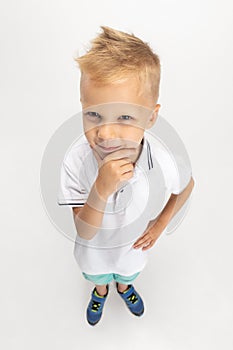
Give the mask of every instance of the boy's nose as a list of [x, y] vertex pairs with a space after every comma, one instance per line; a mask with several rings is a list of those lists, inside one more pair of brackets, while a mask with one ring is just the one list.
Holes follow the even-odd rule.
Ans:
[[100, 126], [99, 125], [97, 132], [99, 138], [102, 139], [112, 139], [116, 138], [116, 125], [112, 124], [105, 124]]

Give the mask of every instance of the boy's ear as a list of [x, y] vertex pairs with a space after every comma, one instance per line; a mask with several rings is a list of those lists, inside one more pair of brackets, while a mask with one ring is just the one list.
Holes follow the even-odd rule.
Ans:
[[158, 113], [161, 106], [160, 104], [156, 104], [156, 105], [147, 123], [147, 125], [146, 129], [150, 129], [155, 123], [158, 116]]

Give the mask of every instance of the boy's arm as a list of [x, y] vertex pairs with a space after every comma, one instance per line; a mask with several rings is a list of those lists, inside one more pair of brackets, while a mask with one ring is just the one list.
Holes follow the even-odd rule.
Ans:
[[143, 250], [147, 250], [153, 246], [155, 242], [171, 220], [184, 204], [189, 197], [193, 189], [194, 185], [194, 181], [192, 177], [190, 181], [186, 188], [179, 194], [171, 194], [171, 195], [166, 205], [161, 213], [159, 217], [149, 222], [149, 224], [146, 230], [142, 236], [134, 243], [133, 248], [143, 248]]
[[74, 220], [77, 232], [80, 237], [89, 240], [93, 238], [101, 226], [105, 209], [109, 195], [113, 193], [121, 182], [128, 180], [133, 176], [133, 170], [134, 168], [131, 160], [128, 155], [136, 152], [129, 149], [125, 151], [123, 150], [113, 152], [108, 155], [102, 160], [94, 149], [93, 151], [98, 163], [99, 168], [98, 171], [98, 175], [92, 187], [85, 205], [81, 208], [74, 208], [73, 210]]
[[82, 208], [73, 208], [73, 215], [76, 228], [77, 232], [81, 238], [89, 240], [94, 237], [102, 223], [105, 207], [107, 202], [107, 198], [105, 199], [99, 196], [96, 187], [96, 181], [92, 187], [87, 201]]

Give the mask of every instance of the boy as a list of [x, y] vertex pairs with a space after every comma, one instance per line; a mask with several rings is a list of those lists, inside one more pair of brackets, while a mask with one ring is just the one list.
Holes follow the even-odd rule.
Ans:
[[164, 149], [159, 148], [150, 136], [144, 131], [154, 126], [160, 107], [158, 103], [160, 75], [160, 60], [148, 45], [133, 35], [102, 26], [103, 32], [93, 40], [91, 49], [83, 56], [76, 59], [81, 71], [80, 92], [83, 115], [84, 136], [75, 143], [64, 159], [61, 170], [61, 191], [58, 203], [73, 206], [73, 216], [77, 234], [74, 250], [75, 257], [85, 278], [95, 284], [87, 310], [87, 322], [93, 326], [99, 322], [108, 293], [110, 281], [115, 280], [118, 294], [125, 302], [131, 313], [140, 317], [144, 311], [143, 299], [134, 288], [133, 282], [146, 265], [147, 252], [165, 229], [171, 219], [187, 200], [194, 185], [190, 169], [182, 176], [176, 172], [171, 158]]

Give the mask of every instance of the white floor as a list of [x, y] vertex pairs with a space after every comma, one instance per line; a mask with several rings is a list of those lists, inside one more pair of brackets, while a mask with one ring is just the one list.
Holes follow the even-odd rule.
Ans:
[[[141, 349], [143, 345], [148, 349], [168, 350], [205, 349], [217, 350], [222, 348], [231, 350], [233, 345], [232, 327], [233, 317], [231, 255], [231, 247], [227, 246], [208, 230], [200, 225], [203, 218], [198, 211], [198, 193], [195, 194], [190, 212], [176, 232], [168, 236], [161, 236], [146, 268], [134, 284], [143, 297], [146, 309], [145, 314], [140, 319], [131, 315], [115, 291], [114, 284], [110, 285], [110, 293], [105, 305], [103, 317], [99, 324], [94, 327], [89, 326], [85, 318], [85, 312], [92, 288], [92, 284], [83, 279], [72, 254], [73, 243], [60, 234], [48, 223], [46, 215], [41, 211], [38, 216], [33, 231], [30, 226], [15, 227], [8, 238], [4, 250], [4, 257], [1, 266], [3, 270], [1, 288], [1, 317], [3, 316], [1, 327], [1, 341], [5, 349], [75, 349], [81, 345], [88, 349], [95, 347], [103, 349], [117, 349], [123, 344], [129, 349]], [[32, 208], [26, 214], [33, 215]]]

